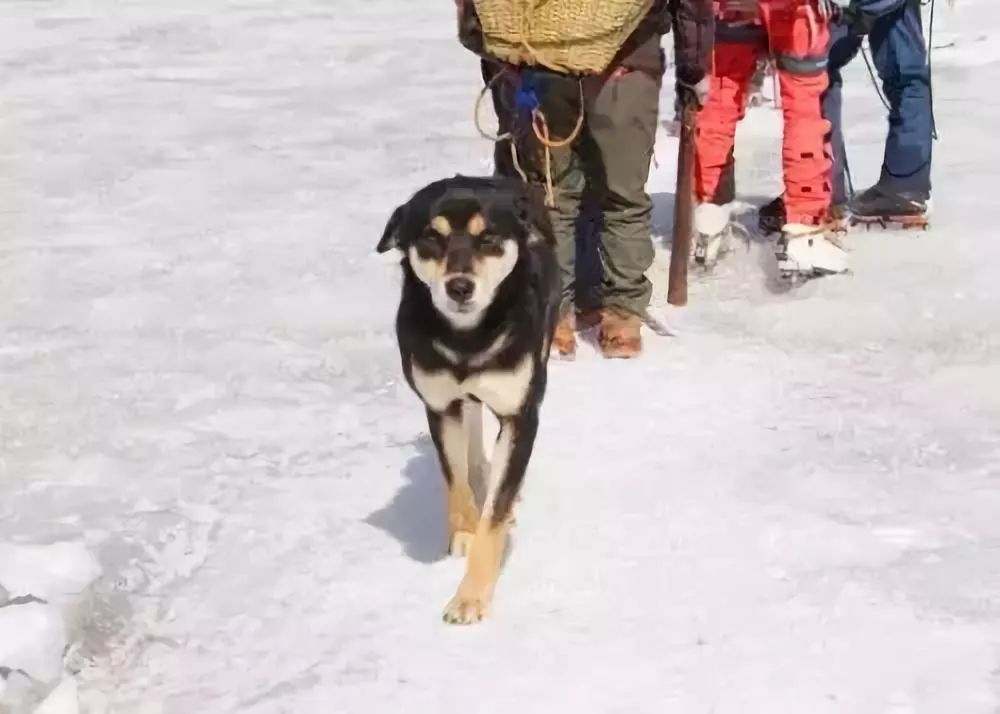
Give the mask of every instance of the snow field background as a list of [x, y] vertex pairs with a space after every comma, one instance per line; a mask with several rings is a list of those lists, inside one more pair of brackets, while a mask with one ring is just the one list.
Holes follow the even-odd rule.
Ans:
[[[657, 309], [679, 336], [649, 339], [642, 361], [609, 364], [587, 350], [573, 365], [554, 365], [516, 535], [491, 618], [478, 628], [448, 628], [438, 616], [461, 576], [461, 562], [443, 559], [442, 485], [419, 405], [402, 382], [392, 332], [399, 271], [373, 249], [391, 209], [424, 183], [453, 173], [488, 173], [490, 150], [471, 124], [479, 66], [455, 41], [451, 3], [206, 2], [190, 7], [124, 2], [7, 0], [0, 33], [0, 540], [19, 545], [75, 542], [100, 560], [90, 625], [71, 659], [82, 711], [132, 714], [427, 711], [748, 712], [995, 714], [1000, 706], [1000, 480], [1000, 299], [993, 222], [1000, 100], [985, 90], [1000, 81], [1000, 57], [987, 38], [1000, 24], [1000, 10], [985, 0], [938, 7], [935, 94], [941, 140], [935, 145], [935, 227], [925, 234], [856, 233], [849, 239], [855, 273], [782, 292], [772, 280], [770, 247], [754, 241], [692, 287], [690, 308], [665, 306], [666, 252], [657, 256]], [[876, 179], [886, 124], [862, 64], [851, 67], [845, 98], [850, 161], [859, 187]], [[780, 189], [777, 113], [765, 107], [749, 113], [737, 144], [739, 191], [757, 205]], [[676, 144], [663, 135], [649, 187], [657, 202], [656, 241], [669, 234]]]

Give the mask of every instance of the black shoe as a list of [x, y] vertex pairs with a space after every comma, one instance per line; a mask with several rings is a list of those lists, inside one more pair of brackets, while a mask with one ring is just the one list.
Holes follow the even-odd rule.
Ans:
[[[787, 216], [783, 199], [779, 196], [758, 210], [758, 224], [761, 231], [766, 234], [781, 232], [787, 221]], [[835, 204], [830, 206], [826, 219], [827, 225], [833, 230], [837, 232], [846, 230], [849, 210], [845, 204]]]
[[925, 192], [895, 192], [879, 187], [877, 184], [855, 196], [849, 203], [849, 212], [857, 219], [879, 219], [916, 218], [925, 217], [928, 211], [929, 194]]
[[786, 213], [783, 198], [779, 196], [762, 207], [758, 211], [758, 225], [762, 233], [768, 234], [780, 232], [787, 221], [786, 220]]

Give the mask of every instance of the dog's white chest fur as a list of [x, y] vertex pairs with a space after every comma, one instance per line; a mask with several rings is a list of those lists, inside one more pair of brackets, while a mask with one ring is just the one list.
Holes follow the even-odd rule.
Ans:
[[527, 396], [534, 371], [532, 356], [526, 355], [513, 369], [484, 371], [470, 376], [460, 382], [448, 369], [430, 372], [421, 368], [416, 362], [412, 362], [412, 378], [417, 391], [431, 410], [439, 412], [445, 411], [452, 403], [469, 395], [476, 397], [499, 416], [515, 415], [522, 406]]

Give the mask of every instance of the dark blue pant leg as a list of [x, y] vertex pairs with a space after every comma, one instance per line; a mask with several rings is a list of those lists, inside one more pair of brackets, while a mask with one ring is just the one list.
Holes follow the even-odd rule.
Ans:
[[832, 200], [833, 205], [845, 204], [848, 199], [845, 177], [846, 173], [846, 151], [842, 126], [842, 90], [843, 80], [841, 71], [857, 54], [861, 46], [861, 38], [848, 32], [846, 25], [836, 24], [831, 27], [831, 45], [828, 69], [830, 84], [823, 96], [823, 115], [831, 124], [831, 148], [833, 152], [831, 172]]
[[894, 191], [930, 192], [931, 185], [930, 178], [933, 122], [931, 108], [930, 74], [923, 35], [919, 4], [915, 2], [906, 2], [903, 6], [876, 19], [869, 36], [875, 66], [882, 80], [884, 91], [890, 103], [889, 129], [880, 181], [880, 185]]

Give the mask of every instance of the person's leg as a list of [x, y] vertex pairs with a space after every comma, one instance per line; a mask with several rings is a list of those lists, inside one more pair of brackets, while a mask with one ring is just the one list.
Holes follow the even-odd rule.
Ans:
[[830, 127], [822, 112], [822, 97], [829, 84], [827, 72], [830, 41], [828, 26], [811, 5], [773, 7], [766, 5], [763, 15], [777, 59], [781, 83], [782, 106], [784, 118], [783, 160], [786, 218], [776, 252], [780, 270], [787, 276], [838, 273], [847, 270], [847, 253], [825, 236], [831, 197], [830, 173], [831, 163], [828, 139]]
[[659, 77], [643, 71], [621, 71], [599, 84], [595, 82], [588, 110], [595, 189], [602, 211], [599, 245], [602, 265], [602, 303], [605, 308], [614, 308], [637, 315], [643, 315], [648, 307], [652, 287], [646, 273], [652, 264], [654, 253], [651, 234], [652, 201], [646, 190], [658, 116]]
[[699, 113], [696, 144], [695, 192], [698, 203], [719, 203], [719, 199], [726, 198], [725, 191], [721, 190], [727, 170], [730, 165], [737, 125], [745, 113], [747, 89], [756, 65], [756, 60], [759, 52], [756, 44], [740, 42], [719, 42], [714, 48], [710, 94], [705, 106]]
[[802, 5], [788, 8], [765, 6], [763, 15], [777, 59], [780, 82], [784, 125], [782, 159], [785, 189], [786, 222], [817, 226], [825, 220], [830, 201], [830, 155], [827, 140], [831, 124], [823, 117], [821, 99], [829, 84], [827, 73], [829, 46], [829, 28], [809, 5]]
[[[861, 46], [861, 37], [850, 33], [845, 24], [835, 24], [830, 27], [831, 34], [828, 70], [829, 85], [822, 97], [822, 115], [830, 124], [830, 148], [832, 165], [830, 173], [831, 199], [830, 221], [840, 227], [847, 225], [844, 214], [849, 197], [847, 182], [847, 155], [842, 129], [842, 70], [856, 55]], [[765, 233], [779, 232], [786, 221], [784, 197], [780, 196], [760, 209], [760, 227]]]
[[730, 213], [723, 205], [735, 199], [735, 173], [734, 142], [737, 125], [745, 114], [747, 106], [746, 98], [752, 77], [767, 41], [763, 28], [757, 25], [733, 27], [724, 23], [717, 27], [717, 43], [714, 47], [710, 94], [705, 106], [699, 113], [695, 145], [695, 198], [694, 229], [696, 234], [694, 256], [698, 263], [711, 267], [726, 249]]
[[591, 314], [601, 306], [601, 284], [602, 268], [599, 248], [600, 234], [600, 227], [603, 222], [599, 201], [595, 191], [588, 185], [581, 201], [581, 206], [576, 225], [576, 272], [575, 303], [577, 314]]
[[828, 70], [829, 85], [822, 99], [822, 114], [830, 123], [830, 139], [832, 155], [831, 180], [832, 195], [831, 200], [833, 206], [844, 206], [849, 198], [846, 179], [847, 167], [847, 158], [842, 123], [842, 91], [843, 83], [842, 70], [857, 54], [861, 46], [861, 37], [850, 33], [846, 25], [839, 23], [831, 27], [831, 45]]
[[[516, 139], [518, 165], [530, 182], [544, 187], [551, 176], [554, 204], [550, 213], [556, 239], [562, 296], [561, 315], [572, 313], [575, 284], [575, 242], [576, 224], [586, 184], [585, 171], [579, 148], [586, 133], [586, 125], [576, 140], [565, 146], [551, 148], [547, 152], [532, 130], [530, 110], [517, 104], [530, 94], [537, 98], [539, 111], [544, 115], [551, 141], [571, 136], [583, 110], [580, 100], [579, 83], [573, 78], [546, 72], [525, 71], [504, 85], [510, 96], [504, 100], [508, 106], [513, 107], [511, 127]], [[517, 173], [511, 160], [511, 168]]]
[[[830, 222], [841, 229], [846, 227], [846, 205], [849, 199], [847, 180], [847, 157], [842, 128], [842, 70], [857, 54], [861, 46], [861, 37], [850, 32], [847, 25], [838, 23], [830, 27], [831, 36], [828, 69], [829, 86], [822, 96], [822, 115], [830, 124], [830, 148], [832, 165], [830, 173], [831, 197]], [[767, 233], [779, 232], [787, 221], [784, 197], [780, 196], [761, 208], [759, 212], [759, 223], [761, 230]]]
[[[498, 142], [495, 154], [496, 172], [503, 176], [520, 177], [522, 172], [529, 182], [544, 187], [548, 176], [552, 178], [553, 200], [550, 215], [555, 236], [561, 287], [560, 321], [552, 341], [553, 355], [571, 357], [575, 352], [575, 338], [573, 321], [576, 257], [576, 225], [586, 181], [580, 146], [586, 133], [585, 126], [579, 138], [566, 146], [551, 148], [547, 157], [544, 147], [534, 134], [531, 122], [531, 102], [537, 101], [539, 109], [544, 115], [553, 140], [569, 136], [573, 131], [582, 110], [578, 81], [568, 77], [545, 72], [524, 71], [520, 73], [509, 71], [492, 85], [494, 102], [500, 121], [500, 133], [511, 132], [516, 152], [512, 154], [510, 140]], [[484, 66], [484, 79], [488, 82], [491, 77]]]
[[[716, 46], [723, 44], [735, 44], [753, 47], [756, 55], [755, 68], [751, 76], [750, 85], [744, 96], [746, 106], [753, 106], [753, 95], [761, 92], [762, 85], [767, 74], [768, 62], [765, 54], [768, 45], [766, 33], [761, 25], [735, 25], [725, 20], [717, 20], [715, 38]], [[710, 202], [720, 205], [735, 201], [736, 190], [734, 149], [731, 147], [722, 173]]]
[[882, 81], [885, 94], [890, 103], [889, 128], [879, 186], [897, 193], [914, 193], [926, 200], [931, 190], [931, 160], [933, 127], [932, 122], [930, 75], [922, 28], [919, 2], [907, 1], [902, 7], [875, 20], [869, 37], [874, 63]]

